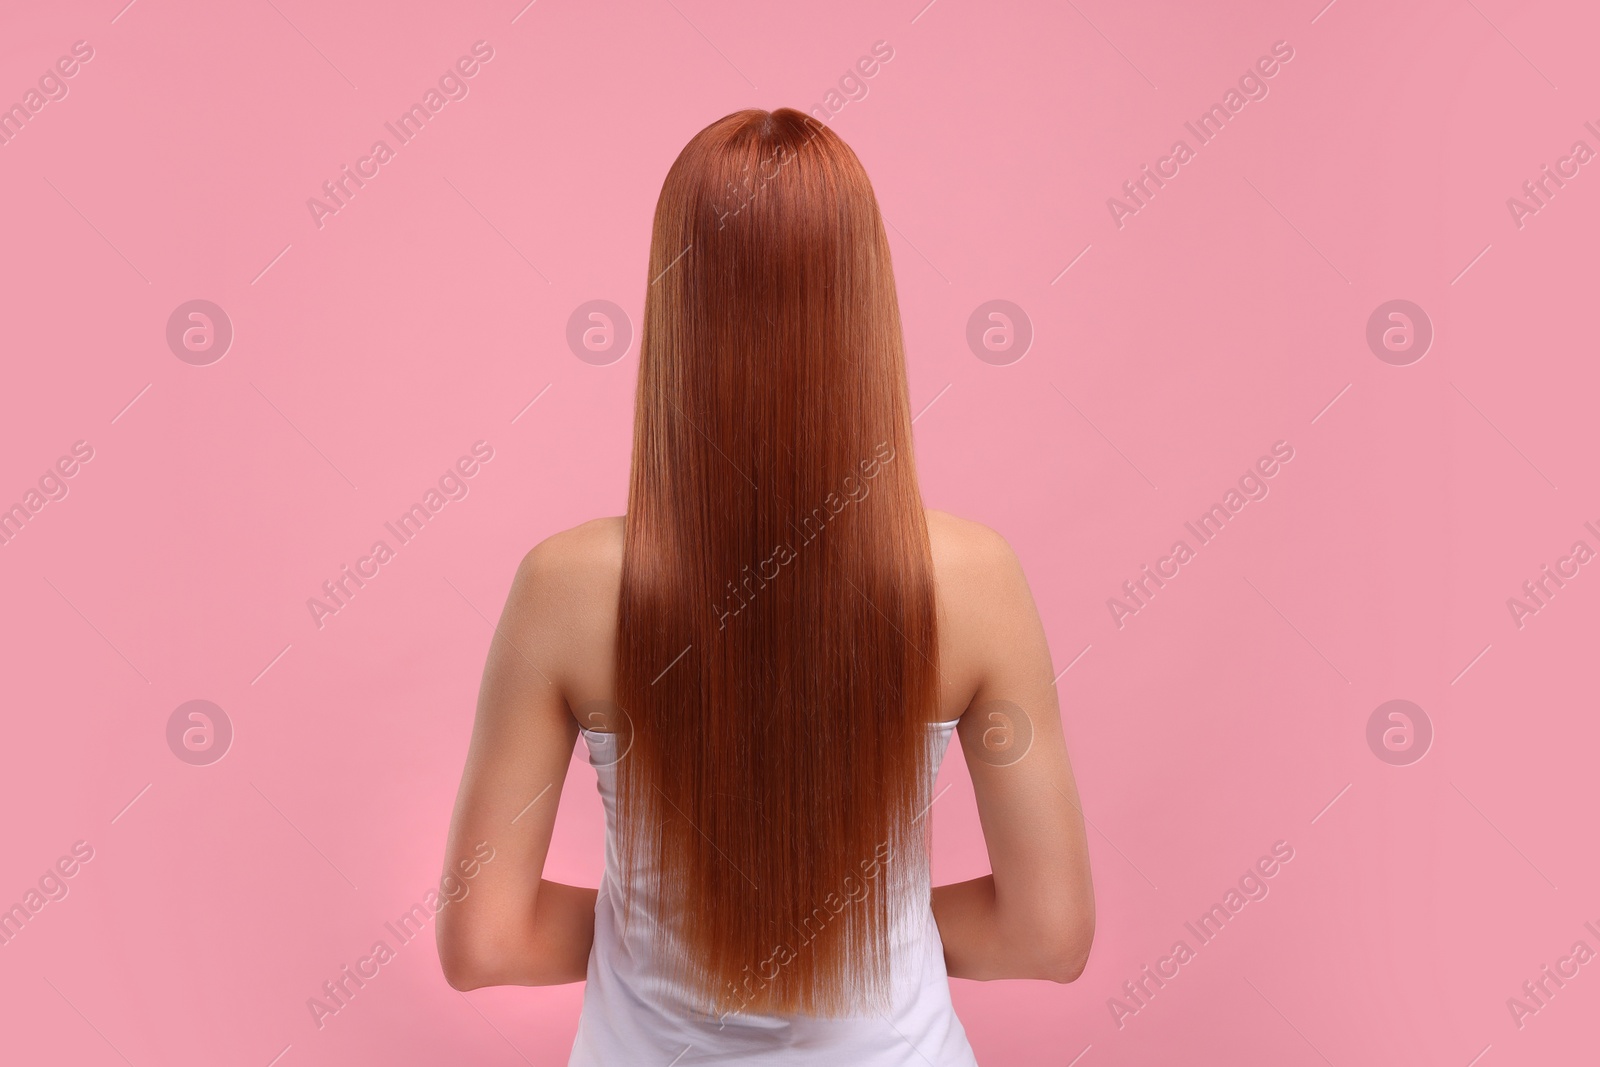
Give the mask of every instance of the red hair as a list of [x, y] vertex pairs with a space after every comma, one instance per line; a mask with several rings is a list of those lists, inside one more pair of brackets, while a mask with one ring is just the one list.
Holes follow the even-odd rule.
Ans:
[[620, 856], [637, 856], [656, 873], [657, 928], [685, 986], [718, 1011], [787, 1011], [836, 1016], [886, 1002], [891, 916], [926, 888], [928, 729], [938, 702], [935, 598], [927, 524], [915, 475], [902, 334], [888, 243], [873, 191], [858, 157], [834, 132], [794, 109], [732, 113], [696, 134], [669, 169], [655, 211], [643, 327], [616, 650], [617, 698], [629, 736], [619, 770]]

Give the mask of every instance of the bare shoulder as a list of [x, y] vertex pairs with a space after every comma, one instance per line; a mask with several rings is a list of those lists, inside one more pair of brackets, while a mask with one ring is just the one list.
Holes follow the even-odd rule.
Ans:
[[958, 717], [991, 679], [997, 662], [1003, 661], [1008, 644], [1019, 639], [1034, 616], [1032, 597], [1016, 554], [1002, 535], [983, 524], [929, 508], [927, 518], [935, 577], [939, 622], [940, 672], [946, 687], [943, 718]]
[[594, 519], [548, 536], [533, 547], [523, 558], [518, 569], [519, 581], [525, 577], [539, 584], [578, 591], [587, 586], [620, 581], [624, 527], [623, 516], [609, 516]]
[[500, 625], [506, 637], [528, 655], [537, 654], [541, 672], [568, 693], [606, 687], [611, 652], [615, 644], [618, 599], [620, 594], [624, 520], [619, 516], [594, 519], [544, 538], [526, 553], [518, 565]]
[[926, 513], [936, 578], [945, 592], [964, 601], [982, 597], [985, 591], [993, 589], [996, 582], [1020, 577], [1021, 569], [1015, 553], [1003, 536], [988, 526], [941, 511], [927, 508]]

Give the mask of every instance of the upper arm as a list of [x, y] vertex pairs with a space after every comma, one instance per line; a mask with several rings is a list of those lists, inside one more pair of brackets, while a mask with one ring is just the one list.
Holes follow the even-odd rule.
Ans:
[[1049, 943], [1086, 955], [1093, 927], [1093, 895], [1083, 817], [1064, 736], [1047, 637], [1019, 560], [1001, 536], [977, 524], [969, 524], [954, 572], [953, 638], [969, 661], [977, 689], [957, 728], [972, 781], [994, 881], [997, 908]]
[[[560, 795], [577, 736], [577, 726], [564, 700], [561, 680], [570, 655], [570, 619], [579, 591], [561, 541], [552, 538], [536, 547], [521, 561], [491, 641], [482, 678], [468, 754], [451, 822], [444, 870], [465, 886], [439, 915], [436, 932], [446, 974], [494, 966], [494, 960], [523, 942], [533, 920], [535, 898], [553, 830]], [[462, 863], [473, 855], [481, 861], [469, 881]]]

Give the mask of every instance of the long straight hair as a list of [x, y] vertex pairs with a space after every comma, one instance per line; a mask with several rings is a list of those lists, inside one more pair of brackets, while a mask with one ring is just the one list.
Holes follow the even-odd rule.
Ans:
[[669, 170], [655, 210], [643, 326], [616, 649], [617, 698], [629, 736], [618, 768], [619, 854], [652, 883], [658, 944], [685, 989], [712, 1010], [846, 1015], [887, 1003], [895, 915], [926, 889], [928, 730], [938, 704], [936, 614], [928, 530], [915, 474], [902, 331], [886, 234], [871, 185], [857, 156], [834, 132], [795, 109], [751, 110], [729, 114], [694, 136]]

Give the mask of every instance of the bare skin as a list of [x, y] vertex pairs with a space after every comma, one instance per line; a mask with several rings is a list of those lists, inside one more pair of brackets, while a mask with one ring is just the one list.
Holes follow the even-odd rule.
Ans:
[[[592, 942], [596, 891], [541, 878], [565, 777], [581, 725], [571, 709], [612, 696], [624, 519], [609, 516], [549, 537], [526, 555], [518, 569], [488, 654], [471, 742], [447, 844], [446, 873], [458, 873], [481, 841], [494, 848], [494, 859], [478, 868], [467, 896], [439, 911], [436, 932], [444, 976], [461, 991], [488, 985], [542, 985], [584, 981]], [[992, 874], [932, 889], [931, 903], [952, 978], [1072, 981], [1084, 970], [1094, 931], [1094, 902], [1081, 808], [1063, 736], [1047, 640], [1025, 578], [1010, 545], [989, 528], [939, 511], [927, 511], [937, 591], [942, 696], [940, 719], [959, 719], [957, 730], [973, 784]], [[1006, 730], [1033, 734], [1022, 758], [995, 755]], [[1009, 723], [988, 714], [997, 700], [1022, 709]]]

